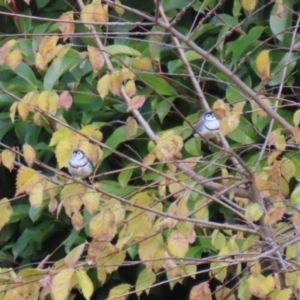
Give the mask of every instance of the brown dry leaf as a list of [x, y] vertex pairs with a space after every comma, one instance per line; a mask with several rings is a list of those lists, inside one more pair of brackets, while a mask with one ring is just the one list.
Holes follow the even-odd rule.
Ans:
[[96, 22], [103, 23], [107, 23], [109, 19], [108, 12], [108, 5], [95, 4], [94, 7], [94, 19]]
[[138, 128], [138, 125], [136, 119], [132, 117], [128, 117], [126, 121], [125, 128], [126, 128], [126, 132], [129, 139], [130, 138], [134, 137], [137, 132]]
[[19, 49], [15, 49], [5, 57], [5, 62], [10, 68], [14, 70], [22, 61], [22, 54], [20, 50]]
[[[58, 26], [60, 30], [64, 35], [63, 40], [65, 41], [69, 38], [71, 37], [75, 30], [75, 24], [71, 22], [58, 22]], [[69, 11], [64, 13], [59, 17], [59, 20], [64, 21], [73, 21], [74, 19], [74, 13], [73, 11]]]
[[210, 288], [208, 282], [203, 282], [197, 285], [192, 288], [189, 296], [189, 300], [212, 300], [212, 296]]
[[72, 95], [71, 95], [69, 91], [63, 91], [65, 92], [61, 93], [58, 100], [60, 105], [61, 106], [66, 110], [68, 111], [72, 105], [73, 101]]
[[281, 220], [283, 216], [286, 211], [286, 208], [283, 206], [276, 206], [278, 207], [274, 207], [269, 211], [265, 214], [264, 219], [265, 224], [270, 225], [276, 224], [277, 222]]
[[6, 198], [4, 198], [0, 200], [0, 230], [9, 222], [10, 218], [13, 213], [13, 208], [12, 208], [10, 203], [8, 199]]
[[135, 110], [141, 108], [144, 103], [146, 99], [145, 95], [136, 95], [138, 96], [134, 96], [130, 101], [128, 105], [127, 112]]
[[133, 80], [129, 80], [126, 84], [125, 86], [125, 90], [126, 94], [130, 97], [134, 95], [136, 92], [136, 86], [134, 81]]
[[255, 8], [258, 2], [258, 0], [241, 0], [241, 2], [243, 9], [251, 13]]
[[295, 141], [295, 142], [300, 143], [300, 128], [296, 127], [297, 128], [293, 128], [293, 133]]
[[256, 59], [256, 67], [260, 74], [262, 81], [267, 80], [270, 76], [270, 68], [271, 64], [269, 56], [269, 50], [265, 50], [261, 51]]
[[281, 172], [280, 168], [281, 164], [281, 161], [275, 160], [272, 165], [271, 167], [267, 168], [264, 169], [268, 170], [271, 177], [274, 181], [278, 185], [281, 178]]
[[157, 144], [156, 157], [161, 161], [168, 161], [173, 160], [175, 156], [179, 154], [183, 146], [183, 141], [181, 137], [175, 134], [175, 132], [171, 130], [163, 134], [160, 138]]
[[81, 9], [80, 19], [85, 26], [89, 29], [93, 28], [92, 27], [92, 25], [88, 23], [94, 22], [94, 4], [89, 4], [85, 6]]
[[109, 90], [110, 90], [112, 94], [116, 95], [120, 95], [121, 94], [122, 80], [122, 76], [120, 72], [121, 71], [116, 71], [110, 75], [109, 78]]
[[89, 57], [92, 67], [94, 73], [96, 73], [100, 70], [101, 70], [104, 64], [104, 59], [103, 55], [99, 49], [91, 46], [88, 46], [88, 53]]
[[28, 144], [26, 142], [23, 146], [23, 150], [25, 162], [26, 162], [29, 167], [32, 163], [33, 163], [36, 158], [36, 154], [35, 150]]
[[104, 76], [100, 78], [97, 84], [97, 91], [101, 98], [104, 99], [107, 95], [109, 93], [109, 89], [110, 75], [104, 75]]
[[151, 68], [153, 68], [151, 59], [148, 57], [135, 57], [132, 62], [134, 67], [140, 70], [148, 71], [153, 69]]
[[4, 149], [1, 154], [2, 164], [11, 171], [12, 171], [14, 167], [14, 163], [16, 154], [13, 152], [7, 149]]
[[51, 296], [53, 300], [57, 300], [68, 299], [68, 296], [72, 287], [71, 284], [71, 280], [73, 275], [75, 271], [73, 268], [67, 268], [62, 270], [57, 274], [53, 277], [51, 284]]
[[268, 145], [271, 146], [275, 145], [275, 144], [278, 140], [281, 133], [281, 129], [282, 131], [281, 127], [280, 129], [277, 129], [271, 132], [271, 134], [269, 136], [268, 141]]

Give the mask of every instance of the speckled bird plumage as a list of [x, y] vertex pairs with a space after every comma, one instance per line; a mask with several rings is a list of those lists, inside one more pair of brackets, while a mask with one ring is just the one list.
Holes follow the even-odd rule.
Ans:
[[218, 133], [220, 129], [220, 123], [219, 121], [216, 117], [213, 112], [206, 112], [208, 113], [203, 114], [195, 126], [195, 128], [194, 137], [199, 138], [203, 138], [210, 139], [216, 136]]
[[79, 178], [85, 178], [89, 176], [92, 172], [93, 171], [93, 167], [91, 163], [88, 159], [86, 155], [80, 150], [75, 150], [73, 152], [68, 165], [68, 170], [70, 174], [74, 177]]

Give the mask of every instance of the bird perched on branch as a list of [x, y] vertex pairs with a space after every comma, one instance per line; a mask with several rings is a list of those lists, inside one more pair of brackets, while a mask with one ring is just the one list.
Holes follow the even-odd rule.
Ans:
[[69, 161], [68, 168], [68, 172], [74, 177], [80, 178], [82, 179], [88, 177], [93, 171], [93, 167], [91, 163], [85, 154], [80, 150], [76, 150], [74, 151], [73, 151], [72, 155]]
[[204, 114], [203, 114], [197, 123], [194, 127], [195, 128], [194, 137], [199, 139], [203, 138], [210, 139], [216, 136], [220, 130], [220, 123], [213, 112], [208, 112]]

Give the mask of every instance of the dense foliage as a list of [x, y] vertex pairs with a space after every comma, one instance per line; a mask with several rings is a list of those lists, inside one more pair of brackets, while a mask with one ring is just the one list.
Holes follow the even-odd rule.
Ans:
[[[300, 288], [300, 212], [299, 96], [300, 2], [293, 0], [260, 1], [256, 0], [187, 0], [123, 1], [0, 0], [1, 13], [0, 32], [0, 134], [1, 142], [0, 195], [0, 299], [120, 299], [140, 297], [144, 299], [240, 299], [296, 299]], [[212, 110], [220, 121], [221, 132], [217, 138], [209, 140], [193, 138], [194, 125], [203, 113]], [[81, 150], [95, 168], [88, 180], [70, 176], [67, 170], [73, 150]]]

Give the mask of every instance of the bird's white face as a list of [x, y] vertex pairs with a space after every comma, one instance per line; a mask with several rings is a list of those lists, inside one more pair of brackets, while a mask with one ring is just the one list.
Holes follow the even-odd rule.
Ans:
[[85, 159], [85, 155], [82, 151], [78, 150], [74, 150], [76, 151], [73, 151], [71, 158], [71, 160], [78, 161], [83, 159], [84, 157]]
[[216, 121], [217, 119], [213, 112], [208, 112], [210, 113], [206, 113], [204, 116], [205, 121]]

